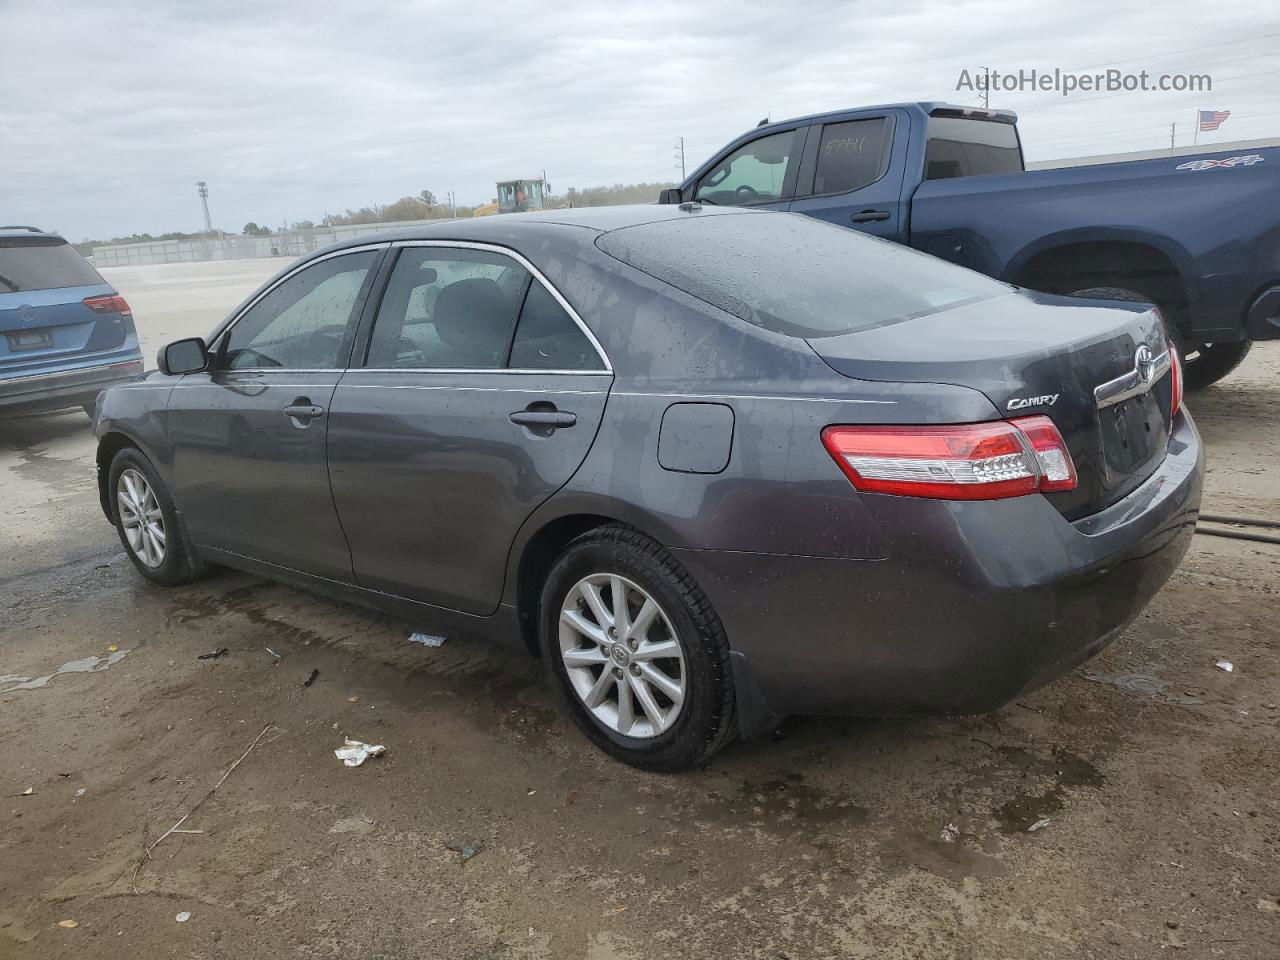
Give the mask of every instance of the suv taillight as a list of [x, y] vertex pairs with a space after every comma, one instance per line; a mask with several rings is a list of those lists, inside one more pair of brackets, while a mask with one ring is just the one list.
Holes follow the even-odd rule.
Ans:
[[124, 297], [117, 295], [102, 295], [87, 297], [82, 301], [84, 305], [95, 312], [102, 313], [118, 313], [126, 317], [131, 317], [131, 309]]
[[823, 444], [858, 491], [955, 500], [986, 500], [1074, 489], [1077, 481], [1073, 462], [1059, 431], [1047, 416], [1031, 416], [1008, 421], [936, 426], [829, 426], [822, 431]]
[[1172, 396], [1171, 405], [1171, 416], [1176, 415], [1179, 410], [1183, 400], [1183, 372], [1180, 351], [1176, 343], [1170, 342], [1168, 348], [1170, 364]]

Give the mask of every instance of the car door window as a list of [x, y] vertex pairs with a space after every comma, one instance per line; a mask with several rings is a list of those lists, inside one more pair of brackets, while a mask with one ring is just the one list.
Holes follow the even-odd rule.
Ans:
[[531, 285], [521, 310], [510, 355], [509, 366], [514, 369], [565, 370], [604, 370], [604, 365], [594, 346], [583, 331], [546, 286], [536, 281]]
[[390, 278], [374, 324], [366, 366], [373, 368], [441, 369], [496, 369], [504, 366], [517, 316], [532, 274], [510, 257], [484, 250], [427, 246], [402, 249]]
[[867, 186], [880, 178], [887, 167], [890, 147], [892, 142], [891, 121], [886, 116], [827, 124], [823, 125], [819, 144], [812, 192], [817, 195], [849, 192]]
[[220, 365], [223, 369], [338, 369], [345, 366], [353, 315], [379, 251], [361, 251], [320, 261], [294, 274], [275, 287], [242, 315], [231, 328], [223, 342]]
[[750, 142], [729, 154], [698, 182], [695, 197], [721, 205], [743, 205], [776, 201], [782, 198], [785, 178], [796, 147], [797, 131], [791, 130], [766, 136]]

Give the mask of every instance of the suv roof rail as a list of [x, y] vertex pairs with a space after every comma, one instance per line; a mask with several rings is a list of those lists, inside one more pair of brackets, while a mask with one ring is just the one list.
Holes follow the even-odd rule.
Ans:
[[0, 226], [0, 230], [23, 230], [38, 233], [46, 233], [42, 229], [28, 225], [5, 225]]

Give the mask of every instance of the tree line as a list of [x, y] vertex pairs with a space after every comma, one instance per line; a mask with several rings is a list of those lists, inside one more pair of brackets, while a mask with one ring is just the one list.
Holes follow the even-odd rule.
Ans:
[[[289, 224], [290, 230], [303, 230], [323, 227], [474, 216], [478, 207], [462, 205], [451, 207], [440, 202], [431, 190], [422, 190], [415, 196], [405, 196], [389, 204], [367, 206], [337, 214], [326, 214], [317, 221], [303, 220]], [[619, 184], [567, 189], [564, 194], [548, 197], [549, 208], [604, 206], [655, 202], [661, 190], [676, 185], [672, 183], [655, 183]], [[201, 232], [168, 232], [157, 235], [139, 233], [102, 240], [86, 240], [74, 245], [83, 255], [91, 254], [94, 246], [126, 244], [168, 240], [192, 240], [211, 236]], [[273, 235], [274, 230], [251, 220], [238, 233], [243, 236], [262, 237]], [[214, 236], [220, 235], [222, 231], [215, 231]]]

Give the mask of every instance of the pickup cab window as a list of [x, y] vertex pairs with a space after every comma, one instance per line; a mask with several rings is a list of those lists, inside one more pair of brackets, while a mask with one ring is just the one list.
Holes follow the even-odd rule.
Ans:
[[926, 180], [1021, 172], [1023, 168], [1023, 160], [1015, 126], [1010, 123], [949, 117], [930, 117], [927, 126]]
[[749, 142], [726, 156], [698, 182], [695, 197], [720, 205], [743, 205], [771, 202], [781, 199], [788, 169], [795, 159], [797, 131], [791, 130], [766, 136]]
[[892, 139], [892, 125], [888, 118], [880, 117], [826, 124], [822, 127], [812, 193], [817, 195], [849, 192], [871, 184], [882, 176], [887, 166]]

